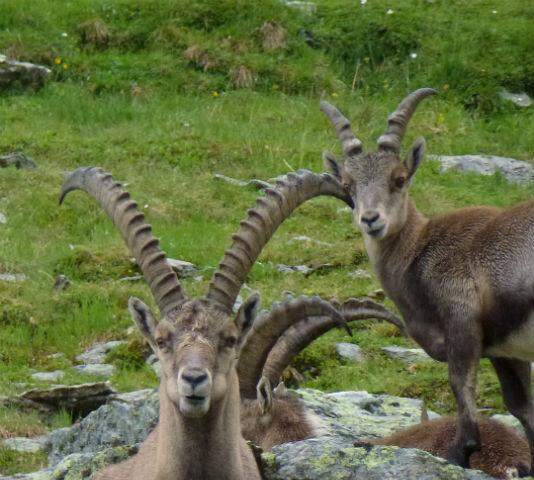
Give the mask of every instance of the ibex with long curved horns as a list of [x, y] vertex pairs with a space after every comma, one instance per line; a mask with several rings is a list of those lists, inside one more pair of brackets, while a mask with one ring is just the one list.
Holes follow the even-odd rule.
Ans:
[[[255, 208], [250, 210], [215, 273], [204, 298], [189, 300], [144, 219], [127, 192], [100, 169], [88, 167], [76, 170], [66, 180], [61, 190], [60, 203], [71, 190], [80, 189], [92, 196], [114, 222], [135, 257], [156, 300], [162, 317], [158, 324], [146, 304], [135, 298], [129, 300], [129, 309], [138, 327], [156, 353], [162, 365], [160, 389], [160, 420], [157, 429], [151, 433], [136, 456], [124, 463], [106, 469], [99, 476], [100, 480], [111, 479], [145, 480], [210, 479], [247, 480], [260, 478], [256, 463], [240, 432], [240, 397], [236, 361], [243, 339], [254, 322], [260, 298], [256, 293], [245, 301], [235, 317], [231, 317], [232, 307], [248, 272], [263, 248], [280, 224], [304, 201], [320, 195], [334, 196], [350, 203], [350, 199], [335, 179], [327, 174], [319, 175], [304, 171], [279, 179], [275, 187], [265, 191], [265, 197], [259, 198]], [[330, 315], [343, 322], [335, 308], [330, 305], [316, 303], [310, 307], [310, 313]]]
[[447, 456], [450, 461], [466, 466], [471, 453], [481, 447], [475, 399], [476, 374], [480, 357], [489, 357], [499, 377], [505, 402], [510, 412], [520, 420], [526, 431], [532, 456], [534, 452], [534, 411], [530, 383], [530, 363], [534, 358], [534, 202], [529, 202], [505, 209], [486, 207], [465, 208], [429, 219], [419, 212], [409, 197], [408, 188], [424, 154], [424, 139], [417, 139], [403, 161], [400, 157], [400, 145], [410, 119], [420, 101], [436, 92], [428, 87], [411, 93], [389, 118], [386, 133], [379, 138], [377, 153], [363, 153], [362, 143], [352, 133], [349, 122], [336, 108], [326, 102], [321, 102], [321, 107], [336, 128], [346, 160], [341, 165], [329, 154], [324, 159], [355, 202], [353, 221], [361, 229], [369, 258], [387, 295], [394, 301], [404, 319], [408, 333], [435, 359], [448, 362], [450, 382], [457, 402], [459, 418], [456, 438]]

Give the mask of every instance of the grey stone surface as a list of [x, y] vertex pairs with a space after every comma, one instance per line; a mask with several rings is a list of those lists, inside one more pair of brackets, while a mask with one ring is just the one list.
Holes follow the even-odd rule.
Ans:
[[61, 291], [66, 289], [70, 286], [70, 282], [68, 278], [64, 275], [61, 274], [56, 277], [54, 284], [53, 289], [57, 291]]
[[326, 242], [314, 239], [308, 236], [304, 235], [293, 236], [289, 241], [290, 242], [301, 242], [312, 243], [318, 245], [328, 246], [332, 246], [333, 244]]
[[155, 373], [158, 378], [161, 378], [161, 365], [156, 355], [152, 354], [147, 358], [146, 363], [151, 366]]
[[220, 174], [214, 174], [213, 177], [218, 180], [220, 180], [235, 186], [242, 187], [251, 187], [255, 189], [260, 190], [274, 187], [271, 183], [261, 180], [257, 179], [253, 179], [245, 181], [236, 179]]
[[8, 282], [12, 283], [21, 282], [25, 281], [27, 277], [24, 274], [20, 273], [0, 273], [0, 281]]
[[529, 107], [533, 104], [533, 100], [530, 98], [528, 94], [524, 92], [520, 93], [512, 93], [505, 89], [504, 89], [498, 94], [502, 99], [507, 100], [513, 103], [518, 106], [523, 107]]
[[429, 156], [429, 158], [439, 161], [441, 165], [441, 173], [452, 169], [465, 172], [472, 172], [484, 175], [492, 175], [499, 172], [509, 181], [515, 183], [526, 183], [534, 181], [534, 168], [531, 164], [527, 162], [505, 157], [486, 155], [461, 155], [457, 156]]
[[357, 269], [357, 270], [350, 272], [347, 273], [348, 277], [355, 279], [371, 279], [372, 277], [370, 273], [365, 270], [361, 269]]
[[107, 355], [110, 352], [114, 349], [123, 344], [127, 342], [123, 341], [110, 341], [103, 343], [97, 343], [83, 353], [76, 356], [76, 360], [82, 363], [87, 364], [100, 364], [104, 362]]
[[518, 433], [523, 436], [525, 436], [524, 430], [521, 424], [517, 418], [510, 414], [494, 414], [491, 418], [496, 420], [514, 429]]
[[407, 348], [396, 346], [388, 346], [380, 348], [389, 356], [407, 363], [425, 362], [433, 360], [422, 349], [418, 348]]
[[24, 437], [16, 437], [4, 439], [1, 443], [2, 446], [9, 449], [21, 452], [34, 453], [40, 450], [44, 450], [47, 446], [48, 440], [46, 436], [39, 436], [37, 437], [28, 438]]
[[99, 364], [94, 364], [78, 365], [73, 367], [76, 372], [79, 373], [84, 374], [101, 376], [108, 377], [112, 376], [114, 372], [114, 366], [110, 364], [103, 364], [97, 363]]
[[43, 87], [50, 76], [51, 70], [43, 66], [7, 59], [4, 55], [0, 55], [0, 91], [12, 89], [31, 88], [37, 90]]
[[0, 224], [6, 224], [7, 222], [7, 218], [4, 214], [0, 212]]
[[317, 9], [317, 7], [315, 3], [307, 1], [291, 0], [282, 0], [282, 1], [286, 6], [300, 10], [304, 12], [312, 14], [312, 13], [316, 13]]
[[19, 152], [14, 152], [6, 155], [0, 156], [0, 167], [7, 167], [13, 165], [19, 169], [32, 169], [37, 167], [37, 163], [32, 159], [24, 154]]
[[37, 372], [31, 375], [32, 380], [51, 382], [56, 382], [63, 378], [65, 374], [64, 372], [60, 370], [55, 370], [57, 371], [47, 372]]
[[363, 352], [359, 346], [351, 343], [341, 342], [336, 344], [335, 348], [338, 355], [343, 359], [354, 362], [360, 362], [364, 360]]
[[198, 270], [193, 263], [181, 260], [168, 258], [166, 260], [171, 267], [180, 277], [184, 277], [193, 275], [198, 272]]

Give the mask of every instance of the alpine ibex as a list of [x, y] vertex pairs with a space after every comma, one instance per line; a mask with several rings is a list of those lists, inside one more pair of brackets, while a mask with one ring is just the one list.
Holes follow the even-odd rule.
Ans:
[[530, 201], [507, 209], [488, 207], [464, 208], [429, 219], [419, 212], [409, 197], [408, 188], [423, 157], [425, 142], [420, 138], [416, 140], [403, 161], [400, 157], [400, 145], [413, 112], [421, 100], [436, 93], [434, 89], [422, 88], [408, 95], [389, 118], [386, 133], [379, 138], [377, 153], [364, 153], [361, 142], [352, 133], [349, 122], [335, 107], [323, 101], [320, 106], [334, 125], [346, 158], [342, 165], [327, 153], [324, 160], [351, 196], [355, 205], [353, 219], [361, 230], [369, 258], [385, 291], [401, 312], [408, 332], [433, 359], [448, 362], [449, 377], [458, 408], [458, 431], [446, 459], [467, 467], [470, 454], [480, 448], [480, 435], [476, 420], [476, 375], [480, 357], [489, 357], [498, 375], [507, 407], [521, 422], [526, 431], [531, 453], [534, 454], [534, 411], [530, 383], [530, 362], [534, 359], [534, 202]]
[[[209, 479], [247, 480], [261, 478], [255, 460], [240, 431], [240, 396], [236, 362], [242, 342], [254, 322], [259, 303], [259, 296], [255, 294], [245, 301], [233, 320], [232, 307], [251, 267], [266, 244], [280, 224], [303, 202], [319, 195], [331, 195], [350, 203], [350, 199], [336, 180], [328, 174], [319, 175], [304, 171], [279, 179], [275, 187], [265, 191], [265, 197], [259, 198], [255, 208], [250, 210], [213, 276], [205, 297], [197, 300], [189, 300], [148, 225], [127, 192], [101, 169], [89, 167], [76, 170], [64, 182], [60, 195], [60, 204], [71, 190], [80, 189], [92, 196], [113, 221], [136, 258], [158, 305], [162, 318], [157, 324], [148, 307], [138, 299], [130, 298], [129, 309], [138, 327], [156, 353], [162, 365], [160, 388], [160, 419], [157, 429], [151, 433], [136, 456], [126, 462], [106, 469], [98, 476], [101, 480], [110, 479], [146, 480]], [[311, 315], [330, 315], [344, 323], [335, 308], [325, 302], [312, 302], [306, 307]]]
[[[500, 422], [492, 419], [481, 417], [478, 421], [481, 443], [481, 448], [470, 456], [470, 467], [484, 472], [494, 477], [505, 480], [513, 478], [528, 476], [531, 463], [528, 442], [513, 430]], [[354, 442], [354, 446], [359, 447], [370, 445], [390, 445], [405, 448], [415, 448], [429, 452], [433, 455], [445, 458], [455, 438], [457, 427], [457, 417], [444, 417], [431, 420], [424, 421], [419, 424], [394, 433], [387, 437], [375, 439], [366, 439]]]

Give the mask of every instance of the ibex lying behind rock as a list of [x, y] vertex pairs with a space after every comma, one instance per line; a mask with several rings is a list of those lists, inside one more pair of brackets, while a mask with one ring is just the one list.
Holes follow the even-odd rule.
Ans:
[[424, 139], [417, 139], [403, 161], [400, 157], [400, 145], [410, 119], [418, 103], [424, 98], [437, 92], [427, 88], [411, 93], [389, 118], [386, 132], [378, 139], [378, 153], [363, 153], [361, 142], [352, 133], [349, 122], [336, 108], [324, 101], [320, 106], [332, 122], [339, 136], [346, 159], [342, 165], [328, 154], [324, 159], [351, 196], [354, 203], [354, 221], [361, 229], [369, 258], [387, 295], [394, 301], [403, 317], [408, 333], [436, 360], [448, 362], [450, 382], [457, 402], [459, 427], [447, 457], [451, 461], [467, 467], [470, 454], [480, 448], [475, 398], [476, 376], [479, 361], [482, 356], [490, 358], [499, 378], [505, 402], [510, 412], [520, 420], [525, 429], [532, 454], [534, 456], [534, 406], [532, 401], [530, 381], [530, 363], [534, 358], [534, 203], [530, 201], [507, 209], [484, 207], [465, 208], [429, 219], [419, 212], [409, 197], [408, 188], [424, 154]]
[[[236, 362], [242, 344], [255, 319], [260, 297], [255, 294], [245, 301], [233, 319], [232, 307], [248, 272], [263, 248], [277, 228], [302, 202], [319, 195], [332, 195], [351, 203], [339, 183], [328, 174], [318, 175], [303, 171], [279, 180], [275, 188], [266, 190], [266, 194], [248, 214], [215, 272], [205, 298], [189, 301], [144, 218], [126, 191], [107, 174], [96, 168], [81, 168], [68, 177], [61, 190], [60, 203], [71, 190], [82, 189], [92, 196], [111, 218], [136, 258], [161, 312], [162, 318], [158, 324], [146, 304], [135, 298], [129, 300], [129, 309], [138, 327], [160, 360], [162, 368], [160, 387], [160, 419], [158, 428], [151, 433], [135, 457], [100, 473], [98, 479], [158, 480], [213, 479], [242, 480], [259, 479], [260, 475], [252, 453], [240, 432], [240, 396]], [[311, 315], [329, 315], [344, 323], [335, 308], [325, 302], [316, 301], [305, 305]]]
[[[484, 472], [499, 479], [508, 480], [512, 478], [528, 476], [531, 463], [528, 442], [510, 428], [498, 421], [486, 418], [480, 418], [478, 422], [481, 444], [480, 450], [472, 454], [470, 458], [470, 467]], [[354, 442], [354, 446], [359, 447], [370, 445], [390, 445], [405, 448], [415, 448], [426, 451], [436, 456], [445, 458], [454, 441], [457, 428], [457, 419], [453, 417], [444, 417], [427, 421], [395, 433], [387, 437], [376, 439], [366, 439]]]

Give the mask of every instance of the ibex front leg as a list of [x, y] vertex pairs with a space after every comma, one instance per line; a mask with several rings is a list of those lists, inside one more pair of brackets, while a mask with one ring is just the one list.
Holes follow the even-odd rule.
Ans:
[[469, 309], [463, 306], [455, 311], [449, 318], [450, 322], [448, 331], [447, 348], [449, 379], [457, 403], [458, 415], [458, 426], [454, 443], [448, 455], [448, 460], [463, 467], [469, 467], [469, 458], [472, 453], [480, 448], [480, 435], [477, 422], [476, 395], [476, 387], [477, 371], [481, 355], [481, 345], [482, 341], [476, 316], [469, 313]]
[[510, 413], [516, 417], [521, 423], [525, 431], [529, 444], [531, 456], [530, 476], [534, 474], [534, 405], [532, 400], [531, 385], [531, 366], [530, 362], [504, 358], [490, 358], [500, 382], [503, 396], [506, 405]]

